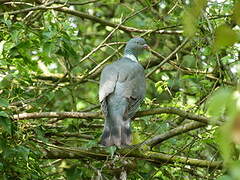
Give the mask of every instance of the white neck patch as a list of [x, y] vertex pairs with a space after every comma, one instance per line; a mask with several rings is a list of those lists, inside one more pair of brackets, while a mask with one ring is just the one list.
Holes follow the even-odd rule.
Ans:
[[124, 56], [125, 58], [129, 58], [131, 60], [135, 62], [138, 62], [137, 58], [133, 55], [131, 54], [125, 54]]

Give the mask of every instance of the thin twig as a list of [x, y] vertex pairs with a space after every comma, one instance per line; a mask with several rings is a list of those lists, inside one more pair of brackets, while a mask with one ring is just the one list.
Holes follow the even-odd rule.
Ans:
[[170, 54], [161, 62], [156, 66], [155, 65], [154, 69], [149, 72], [146, 76], [147, 79], [150, 75], [151, 75], [163, 65], [169, 61], [172, 56], [176, 54], [179, 50], [183, 48], [184, 45], [188, 42], [189, 38], [186, 38], [174, 51]]
[[61, 4], [74, 5], [84, 5], [97, 2], [101, 0], [89, 0], [91, 1], [81, 2], [76, 2], [78, 1], [74, 2], [68, 2], [70, 1], [63, 2], [59, 1], [55, 1], [56, 4]]

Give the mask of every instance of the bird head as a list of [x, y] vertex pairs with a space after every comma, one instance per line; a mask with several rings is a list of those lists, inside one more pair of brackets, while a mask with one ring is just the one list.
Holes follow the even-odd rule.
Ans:
[[128, 41], [124, 51], [124, 54], [131, 54], [133, 55], [137, 58], [140, 54], [142, 54], [144, 50], [149, 48], [149, 47], [146, 43], [146, 42], [143, 38], [137, 37], [135, 38], [133, 38]]

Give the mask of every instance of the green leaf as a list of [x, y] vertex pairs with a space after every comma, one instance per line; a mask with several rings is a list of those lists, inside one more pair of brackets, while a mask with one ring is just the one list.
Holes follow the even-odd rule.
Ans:
[[151, 5], [151, 4], [150, 0], [145, 0], [145, 2], [149, 8]]
[[233, 11], [233, 16], [232, 16], [234, 21], [239, 25], [240, 25], [240, 15], [239, 17], [240, 13], [240, 1], [238, 0], [235, 2], [235, 3]]
[[4, 131], [5, 131], [9, 134], [11, 134], [12, 127], [11, 120], [9, 118], [2, 116], [0, 116], [0, 125]]
[[193, 36], [195, 35], [193, 34], [195, 34], [197, 30], [196, 23], [196, 19], [189, 10], [186, 10], [184, 14], [183, 22], [184, 32], [185, 35], [190, 37]]
[[8, 107], [9, 105], [9, 103], [7, 99], [1, 98], [0, 99], [0, 108], [1, 106], [4, 107]]
[[240, 37], [238, 33], [230, 28], [229, 26], [224, 24], [225, 25], [220, 25], [216, 30], [215, 36], [215, 40], [213, 46], [213, 50], [215, 51], [228, 46], [231, 46], [238, 41], [239, 41]]
[[77, 59], [77, 54], [69, 42], [70, 41], [64, 40], [63, 43], [64, 41], [63, 46], [64, 50], [65, 54], [64, 53], [65, 57], [71, 57], [75, 59]]
[[43, 53], [42, 54], [48, 58], [50, 58], [51, 57], [53, 52], [55, 48], [55, 44], [50, 42], [47, 42], [43, 44]]
[[229, 170], [232, 178], [235, 179], [239, 179], [240, 175], [240, 160], [236, 160], [238, 161], [233, 162], [230, 166]]
[[0, 151], [2, 151], [7, 148], [7, 140], [6, 139], [0, 138]]
[[231, 99], [233, 90], [227, 88], [224, 88], [217, 90], [208, 101], [208, 114], [216, 118], [217, 118], [223, 115], [229, 102], [232, 98]]
[[13, 78], [14, 78], [12, 74], [9, 74], [3, 78], [0, 82], [0, 88], [5, 89], [7, 89], [11, 87]]
[[109, 146], [111, 147], [107, 147], [106, 150], [111, 156], [111, 158], [112, 158], [117, 149], [117, 147], [115, 146]]
[[0, 55], [1, 57], [4, 47], [4, 43], [7, 41], [1, 41], [0, 44]]
[[7, 113], [3, 111], [0, 111], [0, 117], [9, 117]]
[[184, 34], [189, 37], [194, 36], [197, 30], [197, 23], [198, 19], [201, 14], [204, 7], [206, 7], [207, 1], [208, 0], [194, 0], [190, 8], [186, 8], [184, 12], [183, 18], [183, 22]]
[[157, 87], [157, 91], [160, 95], [163, 91], [163, 88], [160, 86]]
[[25, 147], [20, 145], [20, 146], [17, 147], [16, 150], [19, 156], [20, 156], [26, 161], [28, 161], [28, 159], [30, 151], [29, 149]]
[[183, 60], [181, 64], [181, 66], [190, 68], [194, 68], [196, 64], [195, 57], [190, 55], [185, 55], [184, 57], [183, 55]]
[[2, 171], [4, 167], [3, 168], [3, 163], [0, 162], [0, 173]]
[[230, 177], [232, 176], [224, 175], [216, 179], [219, 180], [234, 180]]
[[65, 169], [67, 177], [68, 180], [78, 180], [81, 176], [82, 172], [81, 171], [78, 167], [74, 166], [73, 167], [66, 169]]

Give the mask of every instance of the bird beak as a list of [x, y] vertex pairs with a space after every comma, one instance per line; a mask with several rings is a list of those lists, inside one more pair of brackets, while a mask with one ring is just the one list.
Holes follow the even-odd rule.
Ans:
[[149, 50], [151, 48], [146, 44], [144, 44], [143, 47], [144, 49]]

